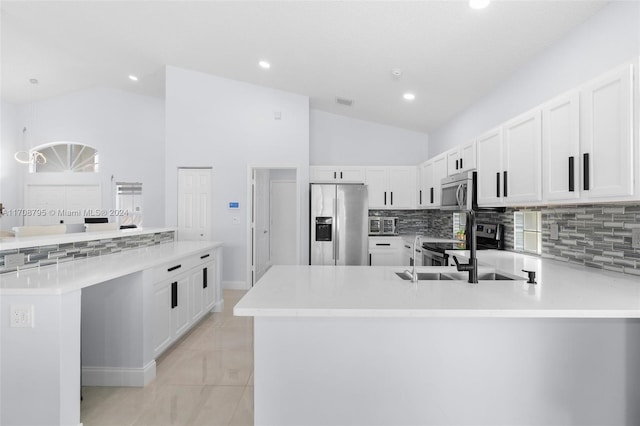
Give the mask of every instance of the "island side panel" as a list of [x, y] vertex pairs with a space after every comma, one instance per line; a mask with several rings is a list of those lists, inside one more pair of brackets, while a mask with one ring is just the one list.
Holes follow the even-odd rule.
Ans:
[[[80, 324], [81, 294], [80, 290], [59, 295], [38, 296], [12, 296], [4, 295], [0, 297], [0, 320], [2, 343], [0, 350], [0, 357], [2, 377], [0, 377], [0, 425], [80, 425]], [[10, 309], [12, 305], [34, 306], [34, 327], [18, 328], [10, 327]]]
[[585, 319], [481, 318], [477, 319], [407, 318], [299, 318], [257, 317], [254, 324], [255, 352], [255, 425], [262, 425], [411, 425], [589, 425], [640, 425], [640, 413], [637, 407], [640, 396], [640, 320], [606, 319]]

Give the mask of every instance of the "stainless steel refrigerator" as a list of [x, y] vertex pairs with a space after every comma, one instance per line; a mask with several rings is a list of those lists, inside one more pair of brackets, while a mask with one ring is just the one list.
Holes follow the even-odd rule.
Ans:
[[310, 265], [368, 265], [368, 194], [366, 185], [358, 184], [311, 184], [311, 203], [310, 212], [311, 216]]

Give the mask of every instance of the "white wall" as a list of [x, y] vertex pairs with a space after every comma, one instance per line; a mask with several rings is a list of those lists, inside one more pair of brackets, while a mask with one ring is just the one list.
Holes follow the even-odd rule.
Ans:
[[[173, 227], [177, 222], [177, 168], [212, 166], [213, 170], [213, 200], [212, 207], [213, 239], [224, 243], [223, 284], [227, 287], [246, 286], [247, 220], [247, 180], [249, 167], [300, 167], [301, 237], [302, 259], [308, 258], [308, 175], [309, 153], [309, 118], [308, 97], [289, 93], [175, 67], [167, 67], [166, 78], [166, 224]], [[228, 201], [239, 201], [241, 209], [232, 211], [227, 209]], [[232, 216], [240, 216], [241, 224], [232, 224]], [[281, 112], [281, 120], [274, 119], [274, 112]]]
[[[24, 184], [44, 182], [58, 184], [89, 183], [99, 182], [102, 186], [103, 208], [115, 208], [113, 183], [117, 181], [134, 181], [143, 183], [144, 226], [164, 226], [164, 100], [132, 94], [124, 91], [102, 88], [95, 88], [16, 107], [16, 117], [13, 127], [17, 125], [19, 134], [22, 127], [27, 127], [26, 140], [27, 148], [53, 141], [72, 141], [87, 144], [98, 149], [100, 171], [98, 175], [86, 173], [62, 174], [28, 174], [28, 167], [21, 167], [8, 178], [17, 182], [23, 179], [23, 184], [19, 185], [20, 191], [24, 191]], [[4, 170], [2, 187], [5, 187]]]
[[[22, 208], [22, 192], [19, 190], [22, 186], [22, 175], [19, 167], [23, 168], [27, 166], [22, 166], [14, 160], [14, 153], [21, 148], [21, 133], [17, 118], [17, 110], [15, 105], [2, 101], [0, 104], [0, 201], [4, 206], [5, 209]], [[4, 216], [0, 218], [0, 230], [9, 230], [11, 227], [20, 225], [20, 218], [16, 216]]]
[[312, 109], [310, 113], [310, 165], [416, 165], [428, 158], [428, 135], [395, 127], [355, 119], [318, 110]]
[[549, 99], [583, 83], [615, 66], [637, 58], [640, 53], [640, 2], [628, 1], [614, 1], [582, 25], [576, 28], [560, 41], [550, 47], [484, 98], [448, 123], [430, 134], [430, 157], [479, 135], [485, 131]]

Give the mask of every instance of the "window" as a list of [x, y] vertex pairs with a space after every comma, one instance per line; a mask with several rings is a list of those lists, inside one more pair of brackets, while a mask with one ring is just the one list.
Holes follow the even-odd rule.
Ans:
[[72, 142], [55, 142], [47, 144], [41, 145], [32, 149], [31, 152], [38, 152], [45, 161], [35, 161], [30, 164], [30, 172], [35, 173], [48, 172], [98, 172], [98, 153], [96, 149], [88, 145]]
[[542, 236], [541, 228], [542, 228], [541, 211], [516, 211], [514, 214], [514, 247], [516, 251], [520, 251], [528, 253], [541, 254]]

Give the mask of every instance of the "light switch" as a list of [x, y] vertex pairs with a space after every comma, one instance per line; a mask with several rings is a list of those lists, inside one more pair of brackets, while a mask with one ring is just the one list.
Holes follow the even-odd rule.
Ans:
[[232, 219], [232, 223], [235, 225], [239, 225], [240, 223], [240, 217], [234, 216]]

